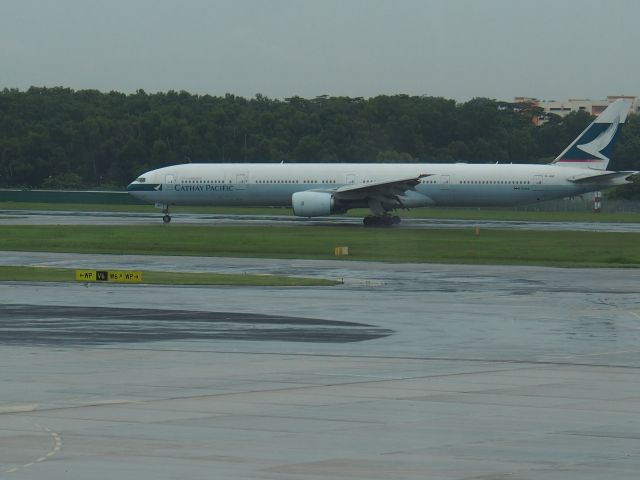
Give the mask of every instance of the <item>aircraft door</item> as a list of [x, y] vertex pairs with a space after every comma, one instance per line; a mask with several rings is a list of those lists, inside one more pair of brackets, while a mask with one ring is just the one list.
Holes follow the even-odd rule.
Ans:
[[242, 190], [246, 189], [248, 175], [245, 173], [238, 173], [240, 174], [236, 174], [236, 182], [235, 189], [238, 190]]
[[348, 173], [350, 174], [346, 174], [345, 181], [346, 184], [355, 184], [356, 182], [356, 175], [353, 173]]
[[437, 198], [437, 202], [444, 205], [451, 204], [453, 201], [453, 191], [451, 188], [451, 175], [439, 175], [437, 180], [438, 184], [437, 183], [438, 191], [434, 192]]
[[541, 201], [544, 200], [544, 190], [543, 175], [534, 175], [532, 181], [533, 198], [537, 201]]
[[533, 187], [533, 190], [543, 190], [543, 176], [541, 175], [535, 175], [534, 174], [532, 183]]
[[166, 174], [165, 177], [165, 184], [173, 184], [176, 182], [174, 174]]

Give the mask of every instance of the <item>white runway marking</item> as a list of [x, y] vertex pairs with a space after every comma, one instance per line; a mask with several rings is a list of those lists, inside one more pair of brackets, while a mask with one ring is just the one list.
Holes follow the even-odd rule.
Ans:
[[14, 473], [22, 469], [29, 468], [37, 463], [41, 463], [49, 459], [59, 452], [62, 446], [62, 440], [59, 434], [49, 429], [48, 427], [36, 424], [37, 427], [43, 429], [46, 433], [50, 434], [54, 443], [54, 447], [45, 455], [39, 458], [32, 462], [23, 465], [19, 467], [14, 467], [4, 470], [3, 474], [4, 473]]

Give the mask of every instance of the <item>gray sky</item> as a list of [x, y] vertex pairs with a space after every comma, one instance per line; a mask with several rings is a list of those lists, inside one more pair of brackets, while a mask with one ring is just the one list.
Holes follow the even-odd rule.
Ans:
[[27, 89], [30, 85], [96, 89], [132, 92], [140, 88], [149, 92], [175, 90], [221, 95], [228, 93], [249, 97], [259, 93], [272, 97], [332, 95], [365, 96], [399, 93], [442, 96], [463, 101], [479, 96], [509, 100], [518, 94], [546, 99], [587, 98], [598, 99], [610, 94], [640, 95], [640, 1], [631, 0], [173, 0], [0, 0], [0, 87]]

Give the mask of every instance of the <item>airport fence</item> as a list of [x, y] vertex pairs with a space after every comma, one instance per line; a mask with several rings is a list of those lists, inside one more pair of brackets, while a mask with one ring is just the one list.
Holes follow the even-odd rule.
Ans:
[[[586, 196], [567, 199], [547, 201], [536, 204], [514, 207], [513, 209], [517, 211], [563, 212], [581, 212], [594, 211], [595, 207], [595, 199], [591, 196]], [[603, 197], [600, 201], [600, 211], [604, 213], [640, 213], [640, 201], [622, 200], [608, 200]]]
[[70, 191], [2, 189], [0, 192], [0, 202], [33, 203], [60, 203], [83, 204], [107, 204], [130, 205], [141, 205], [143, 203], [125, 192], [115, 191]]

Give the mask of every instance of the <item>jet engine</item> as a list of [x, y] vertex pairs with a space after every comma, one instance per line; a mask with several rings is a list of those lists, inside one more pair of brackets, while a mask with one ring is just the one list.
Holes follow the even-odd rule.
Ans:
[[292, 205], [294, 213], [297, 216], [306, 217], [327, 216], [335, 212], [335, 200], [332, 194], [325, 192], [304, 191], [302, 192], [297, 192], [292, 195]]

